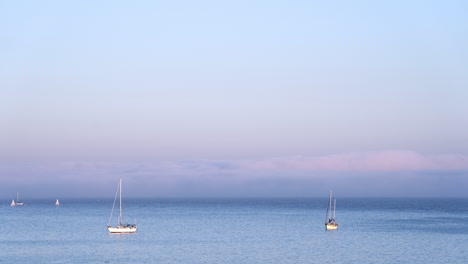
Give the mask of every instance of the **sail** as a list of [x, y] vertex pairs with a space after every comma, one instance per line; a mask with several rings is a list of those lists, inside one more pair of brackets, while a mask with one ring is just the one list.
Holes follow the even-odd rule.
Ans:
[[11, 205], [11, 206], [15, 206], [16, 205], [14, 200], [12, 200]]
[[59, 206], [60, 204], [58, 198], [55, 203], [56, 206]]

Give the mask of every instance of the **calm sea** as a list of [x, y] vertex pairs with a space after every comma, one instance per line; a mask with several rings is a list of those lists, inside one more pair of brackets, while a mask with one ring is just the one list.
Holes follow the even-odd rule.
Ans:
[[124, 199], [124, 218], [133, 224], [135, 218], [139, 227], [137, 234], [108, 234], [106, 228], [113, 200], [61, 200], [61, 206], [54, 207], [55, 200], [29, 200], [25, 206], [9, 207], [9, 201], [3, 201], [0, 205], [0, 263], [214, 263], [256, 263], [292, 263], [296, 264], [313, 263], [437, 263], [468, 264], [468, 199], [337, 199], [337, 220], [340, 226], [336, 231], [324, 231], [327, 196], [321, 199]]

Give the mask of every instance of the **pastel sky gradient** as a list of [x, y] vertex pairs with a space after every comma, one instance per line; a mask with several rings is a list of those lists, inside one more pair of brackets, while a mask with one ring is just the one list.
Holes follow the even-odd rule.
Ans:
[[343, 196], [445, 196], [468, 197], [468, 18], [468, 1], [340, 1], [185, 1], [55, 1], [1, 1], [0, 9], [0, 198], [10, 198], [19, 190], [26, 197], [112, 197], [118, 177], [124, 177], [129, 196], [159, 197], [164, 196], [326, 196], [329, 188]]

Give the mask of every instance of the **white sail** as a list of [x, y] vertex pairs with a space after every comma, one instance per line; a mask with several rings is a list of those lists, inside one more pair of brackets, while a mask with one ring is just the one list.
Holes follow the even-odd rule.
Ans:
[[16, 200], [12, 200], [11, 205], [12, 206], [16, 206], [15, 201]]
[[60, 204], [58, 199], [56, 199], [55, 206], [59, 206]]

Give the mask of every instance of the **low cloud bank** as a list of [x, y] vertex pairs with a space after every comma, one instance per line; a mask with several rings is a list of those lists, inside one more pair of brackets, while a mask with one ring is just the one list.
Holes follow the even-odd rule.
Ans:
[[23, 189], [38, 196], [46, 196], [55, 193], [72, 197], [105, 197], [113, 193], [119, 177], [125, 178], [127, 195], [138, 197], [183, 196], [314, 196], [322, 194], [329, 189], [335, 189], [348, 196], [466, 196], [463, 187], [468, 185], [468, 156], [451, 154], [443, 155], [424, 155], [411, 151], [392, 150], [388, 151], [341, 154], [311, 157], [296, 156], [258, 160], [202, 160], [131, 163], [97, 162], [36, 163], [22, 164], [3, 164], [0, 168], [2, 185], [0, 191], [13, 194], [19, 189]]
[[440, 170], [446, 170], [451, 171], [468, 169], [468, 156], [451, 154], [439, 155], [424, 155], [411, 151], [394, 150], [390, 151], [355, 153], [349, 153], [323, 156], [313, 157], [290, 157], [248, 162], [250, 168], [258, 170], [293, 170], [316, 171], [327, 171], [362, 172], [371, 171], [378, 172], [401, 171], [417, 171]]

